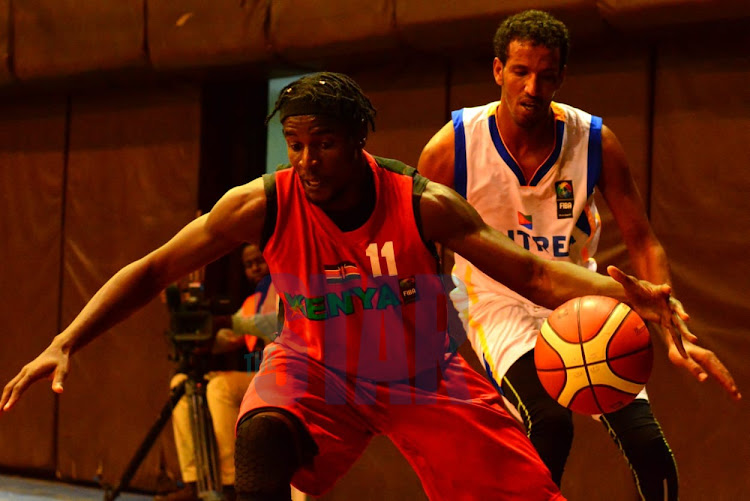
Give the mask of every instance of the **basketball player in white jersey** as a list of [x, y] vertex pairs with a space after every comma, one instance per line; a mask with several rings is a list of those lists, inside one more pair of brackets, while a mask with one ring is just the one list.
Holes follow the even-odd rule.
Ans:
[[[448, 185], [464, 196], [488, 223], [534, 254], [553, 260], [567, 260], [595, 270], [593, 257], [599, 236], [600, 220], [593, 199], [594, 188], [600, 189], [622, 233], [637, 276], [658, 283], [670, 283], [666, 254], [651, 228], [620, 143], [599, 117], [552, 100], [564, 79], [569, 42], [565, 25], [547, 13], [531, 10], [510, 17], [501, 24], [495, 36], [494, 78], [501, 89], [500, 101], [452, 112], [452, 119], [428, 143], [419, 159], [418, 170], [429, 179]], [[536, 305], [488, 277], [457, 253], [452, 277], [456, 287], [451, 294], [472, 345], [496, 387], [517, 407], [532, 441], [559, 486], [573, 437], [572, 413], [548, 396], [537, 378], [532, 355], [537, 333], [550, 311]], [[652, 415], [645, 389], [632, 405], [600, 417], [629, 463], [642, 500], [676, 500], [678, 484], [675, 460], [659, 426]], [[669, 348], [670, 361], [691, 371], [701, 381], [713, 375], [735, 399], [740, 396], [727, 370], [713, 353], [696, 345], [696, 338], [673, 339], [659, 331]]]

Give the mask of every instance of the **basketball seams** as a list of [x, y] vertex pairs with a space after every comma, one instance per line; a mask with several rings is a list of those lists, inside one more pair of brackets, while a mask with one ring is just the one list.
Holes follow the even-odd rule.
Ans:
[[[645, 345], [626, 351], [618, 351], [615, 356], [611, 352], [616, 350], [610, 348], [619, 341], [618, 334], [623, 327], [630, 321], [637, 326], [641, 326], [645, 329], [646, 327], [641, 318], [626, 305], [620, 303], [618, 307], [622, 306], [626, 313], [617, 327], [609, 337], [606, 349], [606, 359], [609, 372], [621, 381], [630, 382], [634, 385], [641, 386], [646, 382], [642, 380], [636, 380], [621, 373], [622, 369], [617, 367], [617, 361], [629, 358], [639, 354], [644, 354], [652, 350], [651, 341], [650, 337], [647, 332]], [[641, 390], [637, 388], [633, 391], [637, 393]]]
[[[631, 311], [630, 307], [622, 303], [616, 303], [615, 307], [611, 309], [603, 325], [590, 341], [591, 348], [602, 349], [599, 345], [603, 342], [603, 353], [600, 354], [602, 358], [596, 362], [586, 363], [585, 368], [595, 405], [602, 413], [606, 413], [605, 406], [601, 402], [596, 387], [606, 387], [624, 393], [636, 393], [641, 390], [642, 385], [627, 379], [614, 372], [610, 365], [609, 350], [610, 344], [615, 338]], [[610, 384], [613, 376], [617, 382], [617, 387]], [[593, 342], [599, 340], [598, 344]]]
[[[550, 338], [558, 340], [560, 335], [545, 321], [538, 336], [537, 345], [535, 352], [535, 364], [538, 368], [539, 363], [536, 358], [544, 345], [549, 352], [557, 357], [556, 360], [559, 366], [554, 368], [548, 369], [550, 373], [558, 371], [562, 371], [562, 376], [563, 380], [559, 388], [558, 394], [553, 397], [558, 400], [560, 394], [567, 385], [567, 374], [565, 371], [565, 363], [563, 357], [550, 341]], [[548, 391], [552, 391], [552, 389], [548, 387]], [[547, 389], [547, 385], [543, 384]]]
[[[595, 335], [588, 341], [584, 342], [581, 330], [582, 326], [581, 311], [581, 303], [584, 298], [579, 298], [576, 302], [575, 307], [577, 318], [577, 328], [581, 351], [582, 352], [583, 366], [588, 383], [588, 387], [591, 388], [591, 394], [595, 404], [601, 411], [602, 407], [593, 388], [594, 384], [588, 366], [586, 354], [587, 350], [587, 344], [591, 341], [595, 341], [599, 336], [603, 327], [599, 329]], [[568, 402], [573, 402], [580, 390], [573, 393], [575, 394]]]
[[[549, 323], [543, 323], [541, 330], [541, 334], [543, 338], [547, 343], [552, 351], [556, 353], [563, 365], [558, 369], [564, 369], [566, 364], [562, 361], [573, 358], [576, 366], [581, 366], [584, 362], [583, 358], [578, 356], [579, 351], [578, 344], [570, 342], [562, 338]], [[559, 342], [563, 342], [564, 349], [560, 349]]]
[[646, 381], [649, 373], [637, 368], [644, 366], [652, 348], [649, 335], [632, 339], [633, 333], [639, 333], [644, 326], [639, 316], [626, 305], [610, 298], [587, 296], [573, 299], [553, 312], [541, 328], [538, 345], [541, 351], [535, 355], [539, 377], [544, 381], [543, 385], [560, 404], [583, 413], [606, 413], [626, 405], [642, 388], [645, 381], [636, 379], [643, 373]]
[[617, 335], [623, 327], [628, 323], [633, 324], [628, 327], [634, 328], [636, 332], [647, 328], [645, 324], [639, 316], [629, 308], [627, 314], [617, 328], [608, 339], [607, 350], [607, 358], [613, 360], [651, 348], [651, 339], [647, 329], [646, 331], [646, 335], [638, 341], [645, 340], [645, 344], [632, 346], [625, 350], [622, 346], [614, 350], [614, 346], [622, 340]]
[[564, 369], [563, 371], [565, 375], [565, 383], [558, 395], [557, 399], [560, 404], [567, 407], [571, 403], [582, 387], [586, 389], [586, 386], [568, 384], [569, 381], [574, 381], [580, 378], [582, 373], [588, 380], [588, 376], [584, 365], [575, 369]]
[[[586, 362], [586, 364], [574, 365], [569, 365], [560, 367], [548, 368], [537, 368], [537, 372], [552, 372], [570, 369], [575, 369], [583, 367], [586, 365], [591, 366], [598, 364], [610, 362], [625, 358], [643, 352], [647, 352], [652, 349], [650, 344], [640, 348], [614, 356], [608, 356], [606, 360], [602, 360], [594, 362]], [[550, 348], [557, 353], [557, 351], [550, 346]]]
[[603, 359], [609, 358], [608, 355], [611, 344], [616, 337], [620, 329], [628, 317], [631, 311], [630, 307], [622, 303], [618, 303], [610, 312], [603, 326], [602, 327], [593, 339], [599, 338], [601, 342], [604, 341], [604, 346]]
[[[597, 373], [590, 374], [589, 382], [592, 387], [607, 387], [615, 389], [619, 391], [627, 392], [637, 394], [643, 387], [643, 382], [634, 382], [620, 376], [613, 372], [607, 363], [604, 361], [601, 363], [595, 364], [597, 369], [599, 365], [604, 366], [605, 370]], [[614, 386], [612, 379], [614, 377], [615, 381], [618, 386]], [[587, 366], [587, 373], [589, 373], [588, 368]]]
[[[606, 385], [596, 385], [594, 386], [584, 387], [580, 388], [576, 391], [568, 405], [572, 402], [577, 401], [570, 408], [575, 411], [587, 414], [607, 414], [624, 407], [632, 400], [633, 394], [614, 387]], [[580, 402], [576, 400], [583, 395], [592, 399], [597, 410], [596, 412], [587, 407], [585, 411], [579, 409]], [[612, 396], [616, 396], [615, 402], [619, 404], [613, 407], [609, 407], [605, 410], [599, 401], [604, 397], [607, 401], [612, 401]], [[624, 399], [627, 403], [622, 403]], [[600, 394], [603, 389], [605, 392]]]
[[601, 332], [611, 333], [610, 329], [612, 325], [607, 325], [607, 321], [611, 322], [610, 318], [613, 311], [620, 303], [616, 300], [612, 298], [601, 296], [585, 296], [578, 299], [580, 303], [580, 310], [585, 315], [578, 318], [578, 323], [580, 327], [581, 333], [580, 341], [585, 342], [596, 336]]
[[642, 352], [647, 352], [652, 350], [652, 346], [649, 344], [639, 348], [635, 349], [631, 351], [623, 353], [613, 356], [608, 356], [606, 360], [600, 362], [611, 361], [615, 361], [621, 359], [626, 358], [632, 355], [638, 354]]

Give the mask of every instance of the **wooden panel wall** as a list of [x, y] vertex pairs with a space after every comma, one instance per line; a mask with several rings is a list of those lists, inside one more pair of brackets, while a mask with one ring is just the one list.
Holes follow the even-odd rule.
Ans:
[[[0, 233], [2, 240], [0, 249], [0, 316], [3, 320], [3, 334], [0, 346], [0, 378], [4, 384], [19, 371], [22, 365], [40, 353], [57, 333], [59, 328], [60, 261], [65, 187], [64, 182], [67, 99], [63, 96], [0, 105]], [[0, 464], [16, 469], [32, 469], [49, 475], [55, 468], [56, 407], [55, 398], [48, 383], [42, 383], [29, 390], [13, 411], [0, 417]]]
[[148, 0], [148, 42], [151, 61], [156, 69], [188, 68], [210, 65], [235, 64], [248, 61], [263, 62], [271, 55], [266, 46], [265, 25], [269, 14], [270, 2], [215, 0], [208, 2], [197, 0], [176, 2], [168, 0]]
[[[747, 393], [750, 380], [744, 359], [750, 350], [745, 320], [750, 312], [746, 251], [750, 226], [747, 175], [750, 111], [748, 41], [745, 29], [641, 37], [643, 29], [666, 24], [683, 3], [691, 14], [679, 22], [747, 20], [746, 3], [731, 1], [723, 12], [716, 2], [664, 2], [573, 1], [558, 5], [560, 15], [571, 23], [575, 40], [568, 77], [558, 99], [602, 116], [622, 141], [656, 229], [671, 258], [677, 292], [693, 315], [693, 328], [728, 364]], [[8, 335], [0, 346], [0, 377], [6, 380], [46, 345], [61, 325], [66, 325], [99, 285], [118, 268], [162, 242], [191, 217], [197, 202], [201, 97], [195, 87], [156, 90], [136, 84], [132, 90], [107, 90], [104, 79], [94, 96], [73, 92], [68, 123], [68, 97], [54, 97], [48, 89], [29, 98], [4, 98], [0, 128], [0, 231], [9, 237], [0, 248], [2, 288], [1, 313]], [[370, 151], [414, 164], [426, 140], [447, 120], [451, 109], [495, 100], [499, 94], [491, 79], [489, 38], [501, 13], [494, 7], [472, 1], [438, 13], [432, 3], [385, 1], [363, 7], [334, 1], [318, 11], [293, 8], [292, 3], [226, 2], [209, 11], [202, 4], [174, 6], [157, 0], [111, 4], [101, 13], [68, 1], [54, 9], [36, 0], [0, 1], [0, 56], [7, 51], [5, 70], [0, 64], [0, 82], [45, 80], [88, 73], [264, 62], [274, 69], [351, 56], [364, 49], [401, 53], [376, 67], [332, 63], [326, 68], [350, 70], [379, 109], [378, 128], [367, 143]], [[32, 469], [79, 481], [115, 481], [165, 399], [170, 368], [161, 332], [166, 321], [164, 306], [156, 302], [77, 355], [55, 422], [56, 402], [45, 383], [36, 385], [13, 413], [0, 417], [0, 465], [7, 469]], [[747, 403], [732, 403], [712, 382], [702, 385], [669, 365], [661, 351], [650, 388], [654, 408], [678, 458], [683, 500], [749, 498], [750, 482], [743, 473], [750, 460], [745, 427], [750, 414]], [[598, 423], [581, 417], [563, 489], [571, 499], [631, 500], [634, 493], [627, 469]], [[387, 440], [379, 439], [326, 499], [383, 499], [418, 499], [423, 495], [412, 472]], [[175, 475], [175, 459], [168, 433], [145, 463], [135, 485], [154, 489], [164, 476]], [[573, 23], [599, 15], [616, 28], [595, 44], [577, 42], [587, 28]], [[605, 215], [606, 233], [599, 256], [605, 262], [624, 263], [625, 252]], [[550, 2], [518, 2], [517, 7], [550, 7]], [[311, 35], [299, 33], [317, 22], [323, 28]], [[440, 47], [441, 42], [461, 51], [459, 58]], [[66, 131], [71, 152], [65, 169]], [[455, 46], [478, 43], [481, 49]]]
[[11, 13], [13, 36], [13, 66], [15, 75], [21, 80], [54, 78], [96, 72], [118, 70], [131, 70], [138, 67], [145, 67], [147, 62], [145, 35], [144, 0], [123, 0], [116, 2], [82, 2], [75, 0], [63, 0], [48, 2], [41, 0], [13, 0]]
[[687, 500], [747, 498], [750, 494], [750, 482], [744, 473], [750, 463], [750, 443], [747, 439], [747, 423], [750, 416], [750, 372], [746, 361], [750, 348], [750, 329], [746, 322], [750, 312], [750, 263], [747, 250], [750, 231], [750, 179], [744, 172], [750, 161], [750, 90], [747, 85], [750, 75], [750, 60], [746, 52], [750, 39], [746, 32], [735, 36], [719, 36], [717, 40], [684, 40], [660, 46], [657, 61], [653, 167], [652, 222], [670, 256], [676, 291], [692, 314], [692, 325], [704, 344], [714, 349], [732, 370], [746, 398], [739, 403], [731, 402], [713, 382], [698, 384], [684, 373], [660, 371], [654, 380], [655, 405], [679, 462], [681, 483]]
[[[108, 92], [88, 97], [73, 97], [67, 184], [68, 196], [65, 223], [64, 272], [62, 286], [63, 324], [67, 325], [101, 285], [120, 268], [162, 244], [195, 215], [200, 137], [200, 101], [197, 89], [189, 87], [140, 92]], [[167, 360], [168, 344], [164, 334], [168, 321], [166, 306], [156, 299], [144, 309], [74, 356], [68, 387], [60, 402], [58, 471], [63, 478], [90, 480], [99, 475], [107, 483], [116, 483], [133, 453], [166, 401], [173, 364]], [[143, 465], [133, 485], [155, 485], [158, 473], [164, 470], [164, 443], [172, 438], [166, 432]]]

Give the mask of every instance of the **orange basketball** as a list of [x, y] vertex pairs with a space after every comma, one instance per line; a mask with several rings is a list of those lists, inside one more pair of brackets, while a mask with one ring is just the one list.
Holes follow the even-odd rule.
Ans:
[[535, 364], [540, 381], [548, 393], [562, 405], [582, 414], [594, 414], [607, 413], [620, 409], [632, 401], [645, 385], [650, 375], [653, 361], [652, 345], [648, 330], [642, 319], [628, 306], [612, 298], [600, 296], [585, 296], [570, 300], [553, 311], [541, 328], [535, 347]]

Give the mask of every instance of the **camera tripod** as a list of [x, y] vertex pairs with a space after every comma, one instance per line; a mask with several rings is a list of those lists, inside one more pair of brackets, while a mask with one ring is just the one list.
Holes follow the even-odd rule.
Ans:
[[159, 415], [126, 468], [119, 482], [114, 488], [105, 485], [104, 501], [113, 501], [128, 485], [140, 465], [171, 416], [175, 406], [184, 395], [188, 398], [189, 414], [196, 468], [196, 484], [198, 497], [205, 501], [223, 501], [222, 486], [218, 462], [217, 447], [211, 418], [206, 398], [206, 373], [212, 345], [215, 338], [212, 313], [208, 302], [203, 299], [202, 282], [191, 282], [183, 295], [177, 285], [170, 285], [165, 291], [166, 301], [170, 316], [170, 327], [165, 333], [173, 346], [174, 354], [171, 359], [178, 362], [181, 372], [186, 374], [187, 378], [170, 391], [170, 395]]
[[104, 501], [111, 501], [117, 498], [122, 491], [127, 488], [138, 468], [152, 447], [155, 441], [168, 421], [176, 404], [183, 396], [187, 396], [188, 401], [197, 475], [196, 481], [198, 496], [205, 501], [219, 501], [223, 500], [221, 479], [218, 464], [217, 451], [211, 418], [206, 401], [206, 382], [202, 371], [189, 371], [187, 378], [171, 390], [169, 399], [161, 410], [159, 415], [126, 468], [118, 484], [114, 488], [106, 487]]

